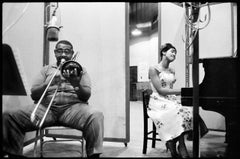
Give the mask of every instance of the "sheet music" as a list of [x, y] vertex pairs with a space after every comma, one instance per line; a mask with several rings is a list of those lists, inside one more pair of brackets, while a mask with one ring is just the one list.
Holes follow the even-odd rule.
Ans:
[[25, 77], [27, 77], [24, 70], [22, 62], [20, 55], [20, 51], [17, 49], [12, 48], [14, 57], [19, 71], [24, 87], [27, 93], [28, 96], [30, 93], [30, 88], [28, 84], [27, 78]]

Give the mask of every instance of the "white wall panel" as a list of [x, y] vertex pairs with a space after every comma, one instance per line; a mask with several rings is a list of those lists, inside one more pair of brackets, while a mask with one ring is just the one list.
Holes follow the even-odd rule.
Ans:
[[[210, 10], [211, 18], [208, 26], [200, 31], [199, 34], [199, 58], [204, 58], [221, 57], [232, 56], [233, 54], [233, 43], [234, 45], [233, 38], [233, 31], [232, 24], [233, 24], [232, 20], [233, 20], [231, 16], [232, 16], [231, 3], [221, 3], [223, 4], [212, 5], [210, 6]], [[200, 16], [203, 20], [204, 14], [205, 13], [206, 13], [207, 8], [203, 6], [201, 15]]]
[[[114, 140], [119, 139], [126, 139], [127, 135], [127, 115], [129, 103], [126, 100], [127, 91], [126, 93], [126, 66], [128, 57], [126, 57], [125, 45], [126, 39], [125, 20], [125, 3], [59, 3], [59, 7], [61, 15], [61, 24], [63, 27], [60, 32], [60, 36], [59, 40], [64, 39], [71, 41], [74, 47], [74, 50], [80, 53], [77, 60], [82, 66], [86, 68], [90, 76], [92, 83], [92, 95], [89, 102], [95, 108], [103, 112], [104, 116], [104, 135], [106, 139]], [[50, 63], [55, 61], [53, 50], [55, 46], [56, 42], [51, 42], [50, 49]]]
[[[44, 3], [2, 3], [2, 43], [5, 43], [11, 46], [16, 61], [28, 96], [21, 96], [3, 95], [2, 99], [2, 111], [11, 111], [19, 109], [23, 109], [27, 106], [34, 103], [33, 102], [30, 96], [30, 88], [32, 84], [33, 79], [40, 70], [42, 66], [43, 62], [43, 33]], [[26, 133], [25, 140], [31, 139], [36, 133], [30, 132]], [[8, 71], [11, 73], [11, 70]], [[1, 75], [4, 76], [4, 74]]]

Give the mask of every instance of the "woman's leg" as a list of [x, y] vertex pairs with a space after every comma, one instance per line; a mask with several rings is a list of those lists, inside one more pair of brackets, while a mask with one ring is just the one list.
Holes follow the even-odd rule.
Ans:
[[180, 154], [182, 158], [189, 158], [189, 156], [185, 143], [184, 133], [182, 134], [178, 137], [179, 144], [178, 147], [179, 154]]
[[169, 139], [166, 143], [166, 145], [167, 151], [169, 149], [171, 153], [171, 156], [174, 158], [179, 158], [180, 157], [178, 153], [177, 152], [176, 147], [176, 143], [178, 140], [178, 136], [177, 138], [170, 140]]

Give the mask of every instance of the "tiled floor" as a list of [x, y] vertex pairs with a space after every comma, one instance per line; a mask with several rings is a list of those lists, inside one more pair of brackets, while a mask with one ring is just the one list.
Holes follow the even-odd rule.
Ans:
[[[101, 157], [160, 157], [164, 158], [166, 157], [170, 157], [170, 152], [166, 152], [165, 143], [157, 141], [156, 148], [151, 148], [151, 143], [149, 143], [146, 155], [142, 154], [143, 134], [143, 122], [142, 115], [138, 115], [142, 113], [142, 104], [141, 100], [136, 102], [130, 102], [130, 141], [126, 148], [123, 143], [115, 142], [103, 142], [104, 147], [104, 151]], [[226, 148], [226, 144], [224, 143], [225, 139], [225, 132], [209, 131], [209, 133], [200, 139], [200, 146], [199, 144], [200, 152], [200, 157], [208, 158], [208, 157], [212, 158], [219, 157], [223, 156]], [[73, 142], [51, 143], [45, 145], [44, 149], [49, 151], [44, 153], [44, 157], [76, 157], [81, 155], [80, 142]], [[28, 157], [33, 157], [33, 144], [24, 147], [24, 155]], [[192, 141], [186, 141], [186, 144], [189, 151], [190, 156], [192, 156]]]

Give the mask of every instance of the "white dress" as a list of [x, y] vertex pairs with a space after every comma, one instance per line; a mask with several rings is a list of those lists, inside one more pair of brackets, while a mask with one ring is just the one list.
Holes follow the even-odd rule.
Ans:
[[[154, 87], [153, 86], [150, 80], [150, 82], [153, 92], [150, 97], [148, 113], [149, 117], [154, 121], [159, 136], [162, 141], [167, 141], [171, 139], [175, 138], [182, 134], [182, 133], [193, 129], [193, 124], [192, 107], [185, 107], [180, 104], [175, 95], [169, 95], [165, 96], [159, 95]], [[154, 67], [160, 72], [159, 77], [160, 78], [162, 87], [167, 88], [165, 87], [172, 89], [174, 84], [176, 80], [175, 75], [171, 69], [165, 70], [163, 71], [159, 69], [158, 64]]]

